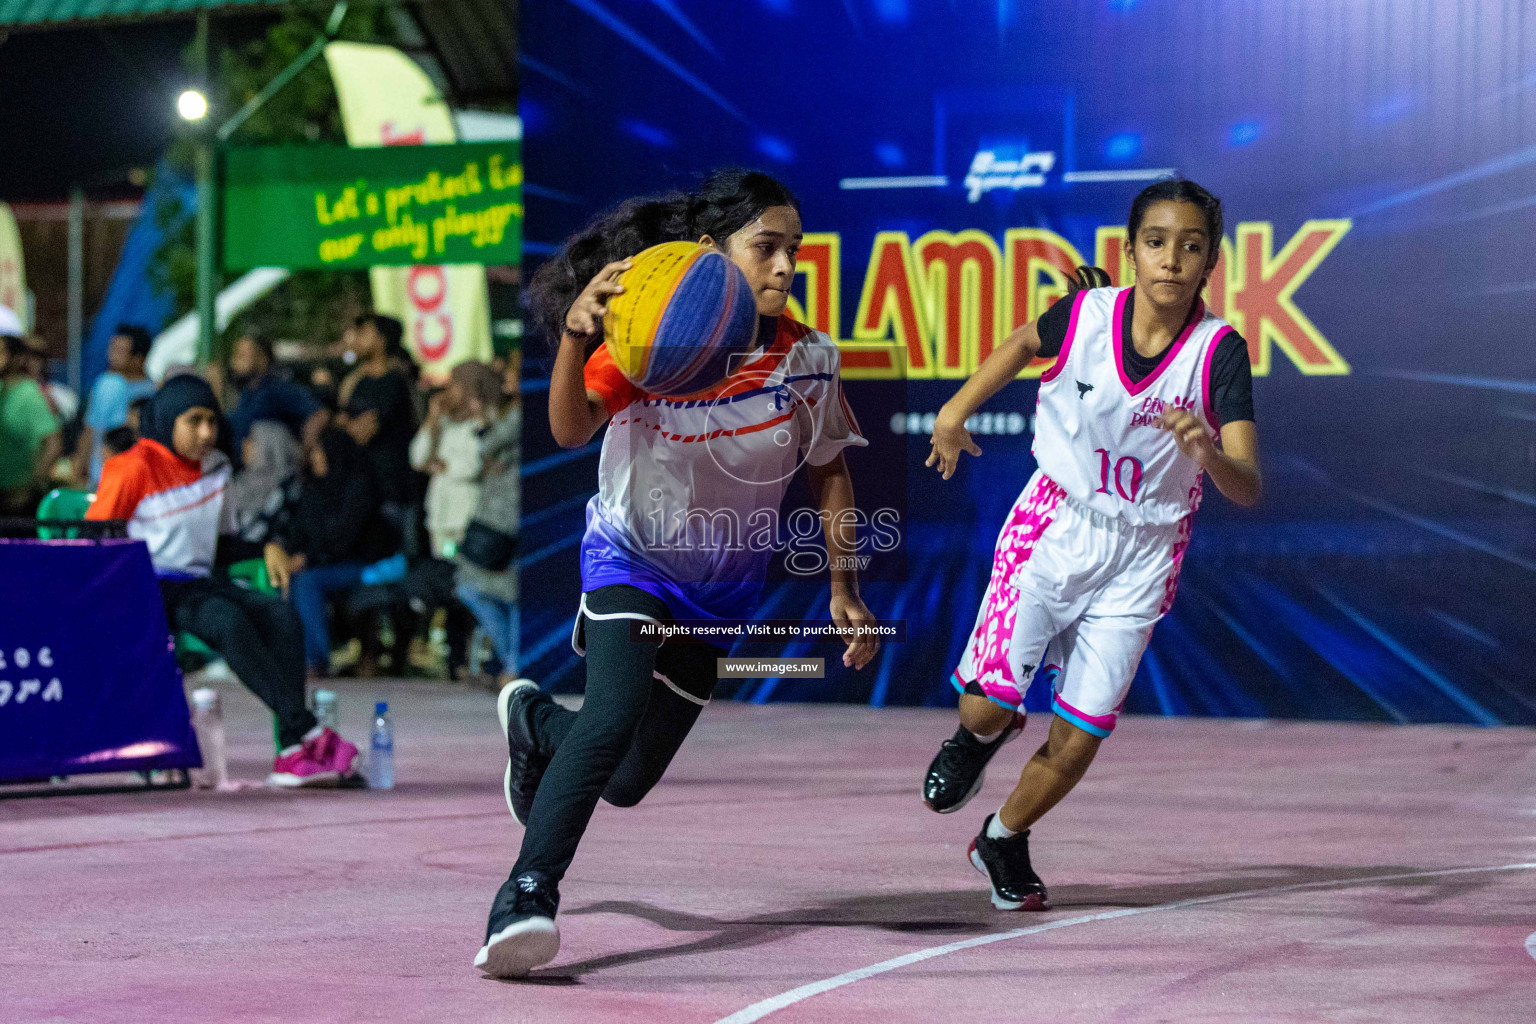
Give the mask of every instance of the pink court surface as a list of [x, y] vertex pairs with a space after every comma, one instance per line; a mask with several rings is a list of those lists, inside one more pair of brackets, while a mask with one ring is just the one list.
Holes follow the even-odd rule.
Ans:
[[[0, 1019], [10, 1022], [622, 1022], [1242, 1021], [1536, 1022], [1536, 730], [1128, 718], [1078, 791], [1035, 830], [1033, 852], [1055, 906], [1043, 915], [995, 912], [963, 851], [1045, 729], [1043, 714], [1001, 755], [980, 798], [956, 815], [937, 816], [920, 804], [919, 777], [938, 742], [953, 729], [952, 712], [799, 705], [710, 707], [661, 786], [632, 811], [601, 806], [563, 889], [561, 954], [525, 982], [485, 980], [471, 965], [493, 893], [512, 863], [520, 836], [499, 791], [504, 755], [490, 695], [436, 684], [340, 683], [344, 733], [361, 737], [374, 698], [389, 698], [396, 717], [399, 788], [393, 792], [183, 792], [0, 801], [0, 883], [5, 913]], [[270, 761], [270, 720], [242, 690], [224, 689], [237, 777], [260, 778]]]

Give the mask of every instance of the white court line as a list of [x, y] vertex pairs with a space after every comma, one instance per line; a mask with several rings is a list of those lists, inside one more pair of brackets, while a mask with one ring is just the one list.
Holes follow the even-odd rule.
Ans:
[[[719, 1024], [748, 1024], [810, 997], [902, 967], [953, 952], [1066, 927], [1156, 912], [1315, 889], [1346, 887], [1393, 881], [1477, 873], [1536, 869], [1536, 863], [1518, 863], [1496, 866], [1474, 867], [1374, 876], [1352, 879], [1296, 884], [1195, 898], [1152, 906], [1128, 908], [1071, 918], [994, 934], [989, 934], [921, 950], [800, 987], [753, 1004], [715, 1022]], [[1536, 933], [1526, 940], [1526, 948], [1535, 956]]]
[[1536, 933], [1532, 933], [1525, 941], [1525, 950], [1536, 960]]

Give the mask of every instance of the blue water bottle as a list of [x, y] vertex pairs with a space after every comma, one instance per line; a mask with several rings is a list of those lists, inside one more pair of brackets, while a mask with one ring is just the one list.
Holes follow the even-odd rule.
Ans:
[[376, 702], [368, 770], [368, 786], [372, 789], [389, 790], [394, 788], [393, 724], [388, 712], [388, 703]]

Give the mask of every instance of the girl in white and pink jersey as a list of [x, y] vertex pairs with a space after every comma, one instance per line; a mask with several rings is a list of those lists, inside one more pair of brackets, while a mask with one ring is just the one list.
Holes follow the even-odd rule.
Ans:
[[[1038, 465], [1000, 531], [989, 585], [953, 683], [960, 692], [960, 728], [933, 760], [924, 783], [924, 802], [940, 813], [958, 810], [979, 790], [990, 756], [1024, 727], [1023, 695], [1038, 667], [1054, 688], [1052, 728], [1002, 808], [988, 817], [969, 850], [970, 860], [991, 880], [993, 904], [1001, 909], [1047, 910], [1047, 891], [1028, 861], [1028, 829], [1081, 780], [1103, 739], [1109, 736], [1155, 624], [1170, 608], [1205, 475], [1236, 504], [1254, 505], [1261, 489], [1246, 342], [1199, 298], [1221, 250], [1221, 202], [1194, 182], [1170, 179], [1145, 188], [1132, 204], [1127, 229], [1136, 278], [1135, 287], [1079, 289], [1007, 338], [937, 415], [928, 462], [949, 479], [963, 452], [981, 455], [963, 423], [1039, 354], [1056, 360], [1041, 377], [1033, 451]], [[1109, 284], [1102, 270], [1083, 268], [1083, 285]]]

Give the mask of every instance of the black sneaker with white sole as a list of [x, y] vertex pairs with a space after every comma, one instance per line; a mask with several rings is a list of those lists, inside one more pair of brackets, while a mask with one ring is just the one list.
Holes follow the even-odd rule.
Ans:
[[534, 968], [549, 962], [557, 955], [560, 943], [559, 929], [554, 919], [560, 901], [557, 885], [541, 872], [526, 872], [505, 881], [495, 898], [488, 922], [485, 944], [474, 957], [474, 965], [490, 976], [503, 978], [522, 977]]
[[498, 718], [508, 745], [508, 761], [504, 775], [504, 793], [509, 810], [518, 824], [525, 824], [540, 782], [550, 759], [550, 754], [542, 748], [534, 718], [540, 704], [554, 700], [529, 679], [519, 678], [506, 684], [498, 695], [497, 708]]
[[991, 899], [994, 906], [1001, 910], [1045, 911], [1049, 909], [1048, 896], [1045, 885], [1031, 867], [1028, 848], [1029, 829], [1004, 839], [989, 838], [987, 832], [994, 815], [988, 815], [979, 835], [972, 840], [968, 849], [968, 856], [973, 866], [987, 876], [991, 884]]
[[944, 742], [927, 770], [923, 786], [923, 798], [926, 805], [938, 813], [951, 813], [964, 807], [983, 786], [986, 766], [999, 749], [1022, 732], [1026, 718], [1024, 712], [1015, 712], [1013, 718], [1000, 736], [987, 743], [980, 741], [962, 725], [952, 737]]

